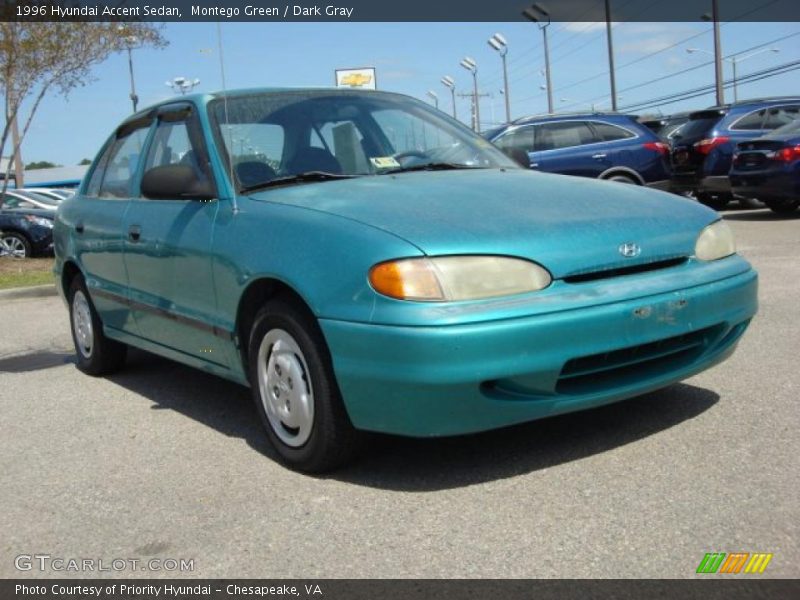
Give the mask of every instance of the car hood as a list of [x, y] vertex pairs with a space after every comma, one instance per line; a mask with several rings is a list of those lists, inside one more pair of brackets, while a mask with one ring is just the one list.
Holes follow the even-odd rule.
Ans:
[[[251, 195], [253, 199], [303, 207], [357, 221], [403, 238], [428, 255], [493, 254], [523, 257], [542, 264], [557, 278], [595, 271], [631, 266], [693, 254], [696, 239], [703, 227], [719, 218], [716, 213], [689, 199], [632, 185], [565, 176], [536, 173], [521, 169], [475, 170], [402, 173], [268, 189]], [[620, 245], [634, 242], [642, 250], [638, 256], [626, 258], [621, 255]]]

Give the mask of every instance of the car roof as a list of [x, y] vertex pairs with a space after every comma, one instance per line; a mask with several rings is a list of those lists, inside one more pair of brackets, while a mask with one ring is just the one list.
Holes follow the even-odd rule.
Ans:
[[507, 125], [516, 125], [534, 122], [548, 122], [553, 121], [582, 119], [593, 120], [605, 119], [610, 120], [618, 119], [623, 120], [632, 120], [636, 121], [638, 119], [637, 115], [626, 113], [606, 111], [585, 112], [579, 112], [551, 113], [539, 115], [534, 115], [522, 117], [515, 120]]

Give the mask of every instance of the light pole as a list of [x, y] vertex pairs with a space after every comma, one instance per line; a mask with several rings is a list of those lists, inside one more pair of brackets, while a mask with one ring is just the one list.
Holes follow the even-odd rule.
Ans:
[[130, 80], [130, 87], [131, 91], [129, 96], [132, 102], [133, 112], [137, 112], [138, 96], [136, 93], [135, 86], [134, 71], [132, 57], [132, 50], [134, 46], [138, 41], [138, 37], [131, 35], [124, 35], [126, 29], [124, 25], [120, 25], [117, 29], [122, 34], [127, 46], [129, 72]]
[[446, 87], [450, 89], [452, 101], [452, 108], [453, 118], [456, 119], [457, 118], [455, 93], [455, 84], [453, 78], [449, 76], [443, 76], [440, 81]]
[[536, 23], [543, 34], [546, 80], [546, 86], [548, 105], [548, 113], [554, 113], [551, 79], [551, 73], [549, 55], [549, 49], [547, 33], [547, 29], [551, 22], [548, 11], [539, 3], [534, 3], [523, 11], [523, 16], [529, 20]]
[[434, 91], [431, 90], [427, 91], [427, 96], [428, 96], [433, 100], [435, 108], [438, 109], [439, 105], [438, 96]]
[[611, 105], [612, 111], [617, 111], [617, 99], [615, 77], [615, 72], [612, 35], [610, 0], [605, 0], [606, 31], [607, 35], [608, 59], [609, 64], [610, 82]]
[[503, 92], [505, 99], [506, 122], [511, 122], [510, 104], [508, 80], [507, 69], [507, 55], [508, 49], [506, 39], [500, 33], [496, 33], [488, 40], [488, 44], [500, 54], [502, 61], [504, 87]]
[[[722, 60], [728, 61], [732, 64], [734, 98], [734, 102], [738, 102], [737, 64], [755, 56], [768, 52], [776, 53], [780, 52], [780, 48], [765, 48], [742, 56], [734, 55], [727, 57], [722, 57]], [[699, 52], [713, 56], [713, 53], [699, 48], [687, 48], [686, 52], [690, 54]]]
[[460, 63], [461, 66], [471, 72], [473, 76], [473, 128], [475, 132], [480, 132], [480, 119], [479, 102], [477, 76], [477, 65], [473, 58], [465, 57]]
[[197, 78], [190, 80], [184, 77], [176, 77], [171, 81], [167, 81], [166, 85], [171, 88], [176, 92], [184, 95], [189, 92], [201, 82]]
[[716, 103], [720, 106], [724, 104], [724, 94], [720, 32], [718, 8], [718, 0], [711, 0], [712, 4], [712, 9], [711, 14], [706, 13], [700, 16], [705, 21], [713, 21], [713, 26], [714, 54]]

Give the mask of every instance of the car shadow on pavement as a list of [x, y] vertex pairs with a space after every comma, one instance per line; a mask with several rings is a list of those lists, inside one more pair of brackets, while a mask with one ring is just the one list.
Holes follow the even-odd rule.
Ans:
[[23, 373], [51, 368], [75, 362], [74, 350], [64, 351], [55, 351], [43, 350], [28, 353], [15, 355], [8, 357], [0, 358], [0, 373]]
[[766, 209], [762, 210], [751, 210], [746, 212], [728, 213], [724, 214], [724, 220], [757, 222], [758, 221], [783, 221], [796, 219], [800, 218], [800, 210], [793, 213], [782, 215]]
[[[502, 479], [528, 473], [602, 453], [663, 431], [702, 414], [720, 399], [713, 391], [687, 384], [677, 384], [668, 388], [626, 401], [591, 410], [559, 416], [485, 433], [438, 439], [417, 439], [372, 434], [356, 463], [323, 477], [358, 485], [395, 491], [434, 491]], [[242, 438], [254, 449], [272, 460], [278, 459], [268, 443], [247, 389], [217, 377], [138, 350], [131, 350], [125, 370], [110, 378], [113, 382], [154, 402], [153, 408], [177, 411], [227, 436]]]

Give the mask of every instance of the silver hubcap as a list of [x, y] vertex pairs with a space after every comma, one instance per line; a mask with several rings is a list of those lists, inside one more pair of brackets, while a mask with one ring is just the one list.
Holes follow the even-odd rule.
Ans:
[[74, 336], [79, 352], [86, 358], [90, 358], [92, 353], [93, 345], [93, 329], [90, 309], [88, 301], [83, 292], [79, 290], [74, 293], [72, 305], [72, 317]]
[[26, 254], [25, 245], [21, 239], [14, 237], [6, 237], [1, 240], [2, 246], [0, 249], [1, 254], [10, 256], [16, 258], [25, 258]]
[[286, 331], [279, 329], [272, 329], [263, 337], [258, 354], [258, 378], [260, 397], [271, 428], [283, 443], [291, 447], [298, 447], [306, 443], [311, 433], [314, 415], [314, 400], [308, 367], [302, 352], [293, 337]]

